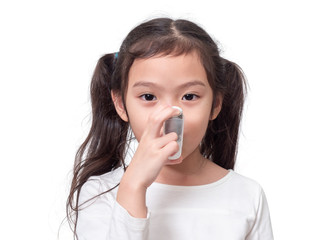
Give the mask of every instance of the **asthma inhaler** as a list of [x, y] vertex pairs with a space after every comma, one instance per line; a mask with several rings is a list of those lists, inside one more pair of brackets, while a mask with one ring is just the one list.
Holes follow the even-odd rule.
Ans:
[[184, 123], [183, 112], [181, 108], [176, 106], [171, 107], [180, 111], [180, 114], [169, 119], [165, 121], [164, 126], [164, 134], [167, 134], [171, 132], [176, 132], [178, 136], [177, 142], [179, 146], [179, 151], [173, 155], [169, 157], [170, 160], [174, 160], [179, 158], [181, 156], [183, 141], [183, 135]]

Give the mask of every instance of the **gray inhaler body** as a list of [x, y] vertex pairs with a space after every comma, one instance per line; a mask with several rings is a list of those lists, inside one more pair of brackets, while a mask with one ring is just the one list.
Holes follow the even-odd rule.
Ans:
[[180, 112], [180, 114], [169, 119], [165, 121], [164, 126], [164, 134], [167, 134], [171, 132], [176, 132], [178, 136], [178, 138], [177, 142], [179, 146], [179, 151], [173, 155], [169, 157], [170, 160], [174, 160], [179, 158], [181, 156], [183, 141], [184, 120], [182, 108], [174, 106], [172, 108], [178, 109]]

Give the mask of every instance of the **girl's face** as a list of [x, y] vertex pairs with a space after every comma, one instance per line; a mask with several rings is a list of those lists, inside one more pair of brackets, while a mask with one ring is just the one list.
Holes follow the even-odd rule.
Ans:
[[[143, 132], [147, 123], [149, 114], [162, 105], [177, 106], [183, 109], [184, 119], [184, 135], [182, 153], [184, 159], [197, 149], [207, 129], [208, 121], [214, 119], [217, 115], [220, 109], [220, 103], [214, 110], [214, 116], [210, 115], [213, 99], [213, 95], [212, 90], [208, 82], [205, 70], [196, 52], [193, 52], [186, 55], [153, 57], [148, 59], [136, 59], [130, 69], [128, 79], [128, 87], [126, 97], [126, 105], [130, 121], [130, 125], [137, 140], [140, 141]], [[119, 114], [123, 120], [128, 121], [126, 114], [118, 110]]]

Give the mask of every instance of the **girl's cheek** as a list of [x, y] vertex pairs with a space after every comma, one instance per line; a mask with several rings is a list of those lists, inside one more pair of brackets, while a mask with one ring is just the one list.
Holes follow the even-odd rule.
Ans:
[[185, 137], [199, 139], [197, 138], [202, 139], [205, 133], [207, 128], [208, 122], [204, 121], [203, 116], [202, 118], [198, 116], [194, 115], [195, 116], [189, 116], [185, 118], [184, 127], [184, 133]]
[[197, 128], [197, 124], [193, 121], [191, 121], [193, 120], [189, 118], [184, 120], [184, 136], [187, 137], [196, 137], [194, 136], [197, 131], [195, 128]]
[[144, 129], [143, 127], [144, 125], [143, 119], [141, 119], [131, 118], [130, 121], [130, 126], [134, 135], [138, 142], [140, 142], [140, 140], [142, 136]]

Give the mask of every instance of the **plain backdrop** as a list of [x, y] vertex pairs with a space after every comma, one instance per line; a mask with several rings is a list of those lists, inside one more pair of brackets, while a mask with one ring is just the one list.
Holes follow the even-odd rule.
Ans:
[[[244, 113], [236, 171], [259, 182], [265, 190], [270, 209], [275, 239], [320, 239], [319, 226], [320, 204], [319, 149], [320, 123], [319, 105], [319, 67], [320, 41], [319, 28], [320, 16], [317, 1], [227, 1], [174, 1], [170, 0], [148, 1], [75, 1], [61, 0], [49, 1], [43, 0], [17, 1], [13, 0], [0, 2], [0, 81], [0, 104], [1, 108], [0, 139], [1, 154], [0, 181], [0, 239], [57, 239], [60, 225], [65, 216], [65, 204], [68, 192], [75, 152], [86, 136], [90, 125], [89, 85], [96, 62], [102, 54], [117, 51], [128, 32], [143, 21], [156, 17], [184, 18], [196, 22], [218, 41], [223, 56], [237, 63], [243, 68], [250, 86]], [[63, 223], [60, 229], [60, 239], [72, 239], [67, 223]]]

